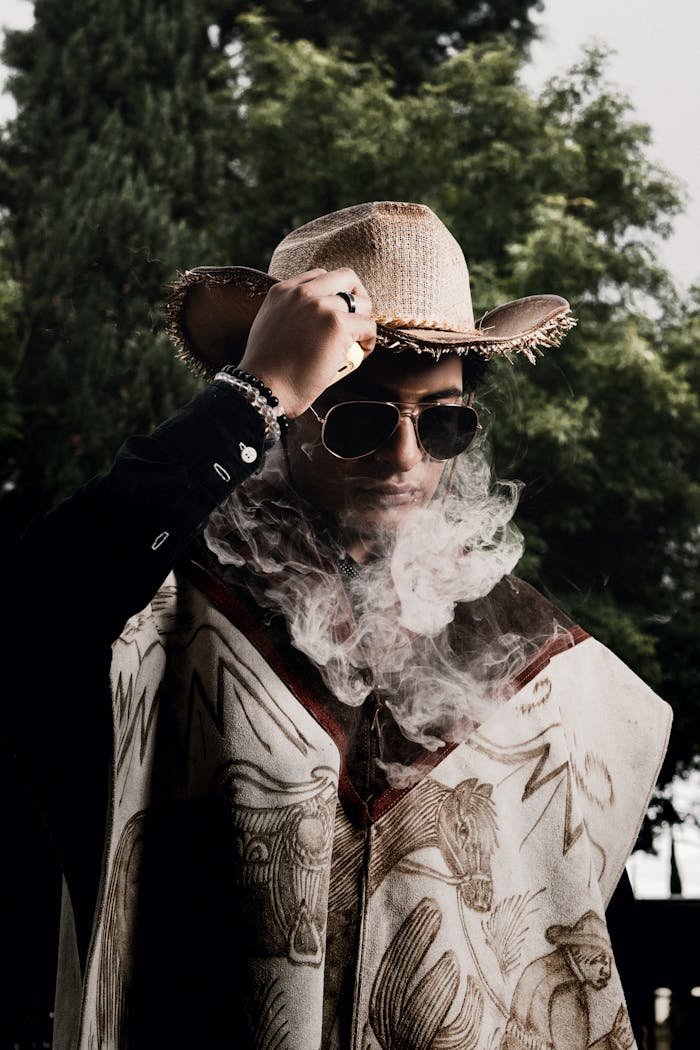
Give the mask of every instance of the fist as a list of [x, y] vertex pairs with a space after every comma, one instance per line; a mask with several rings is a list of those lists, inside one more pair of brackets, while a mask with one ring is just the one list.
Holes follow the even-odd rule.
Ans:
[[[371, 316], [372, 305], [368, 294], [356, 273], [347, 267], [331, 271], [315, 269], [276, 284], [269, 291], [251, 328], [241, 367], [261, 380], [276, 394], [289, 419], [302, 414], [338, 377], [345, 364], [347, 352], [354, 342], [358, 343], [366, 356], [373, 351], [376, 341], [376, 325]], [[355, 298], [355, 312], [351, 313], [345, 300], [338, 295], [340, 291], [351, 292]]]

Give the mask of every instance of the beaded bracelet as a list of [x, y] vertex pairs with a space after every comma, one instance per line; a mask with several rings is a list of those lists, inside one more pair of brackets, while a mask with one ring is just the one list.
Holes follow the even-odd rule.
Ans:
[[284, 419], [285, 429], [288, 421], [284, 415], [277, 416], [272, 407], [258, 389], [251, 384], [221, 369], [214, 377], [214, 381], [221, 380], [233, 387], [246, 401], [254, 407], [263, 418], [265, 425], [264, 448], [268, 450], [280, 439], [282, 426], [281, 420]]
[[280, 404], [279, 400], [267, 386], [257, 377], [233, 365], [225, 365], [221, 371], [242, 382], [247, 384], [257, 390], [265, 399], [268, 405], [274, 410], [274, 414], [280, 425], [281, 429], [286, 430], [289, 424], [283, 408]]

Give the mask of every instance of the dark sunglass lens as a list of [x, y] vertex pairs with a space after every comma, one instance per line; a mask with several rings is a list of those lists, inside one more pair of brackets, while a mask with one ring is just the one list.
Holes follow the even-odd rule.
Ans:
[[370, 402], [352, 402], [334, 406], [327, 415], [323, 431], [323, 442], [328, 450], [342, 458], [358, 458], [373, 452], [388, 438], [395, 428], [399, 419], [398, 409], [389, 404]]
[[467, 406], [455, 405], [438, 405], [424, 409], [418, 420], [418, 431], [421, 443], [428, 455], [437, 460], [445, 460], [455, 457], [467, 449], [474, 439], [478, 425], [478, 418], [475, 410]]

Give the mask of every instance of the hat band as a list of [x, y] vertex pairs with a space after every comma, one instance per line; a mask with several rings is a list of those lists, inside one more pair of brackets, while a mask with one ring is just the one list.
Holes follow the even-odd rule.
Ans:
[[455, 327], [455, 322], [410, 318], [398, 318], [392, 315], [372, 315], [375, 322], [389, 328], [404, 329], [422, 329], [477, 335], [481, 334], [472, 324], [465, 327]]

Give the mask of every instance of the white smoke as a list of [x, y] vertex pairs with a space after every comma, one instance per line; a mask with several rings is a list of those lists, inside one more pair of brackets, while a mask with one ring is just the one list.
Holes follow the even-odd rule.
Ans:
[[[528, 642], [511, 634], [491, 633], [488, 645], [460, 631], [454, 622], [456, 606], [483, 598], [517, 563], [523, 551], [522, 536], [511, 521], [520, 494], [519, 482], [494, 482], [484, 436], [447, 469], [433, 501], [407, 515], [390, 539], [384, 537], [356, 580], [340, 576], [337, 565], [342, 549], [332, 532], [289, 486], [283, 456], [270, 457], [264, 473], [240, 486], [212, 517], [204, 538], [222, 565], [236, 566], [259, 607], [285, 617], [292, 643], [316, 665], [330, 691], [346, 705], [361, 705], [373, 690], [380, 695], [406, 737], [431, 750], [468, 734], [505, 698], [515, 670], [523, 664]], [[406, 775], [404, 767], [385, 768], [395, 782]]]

